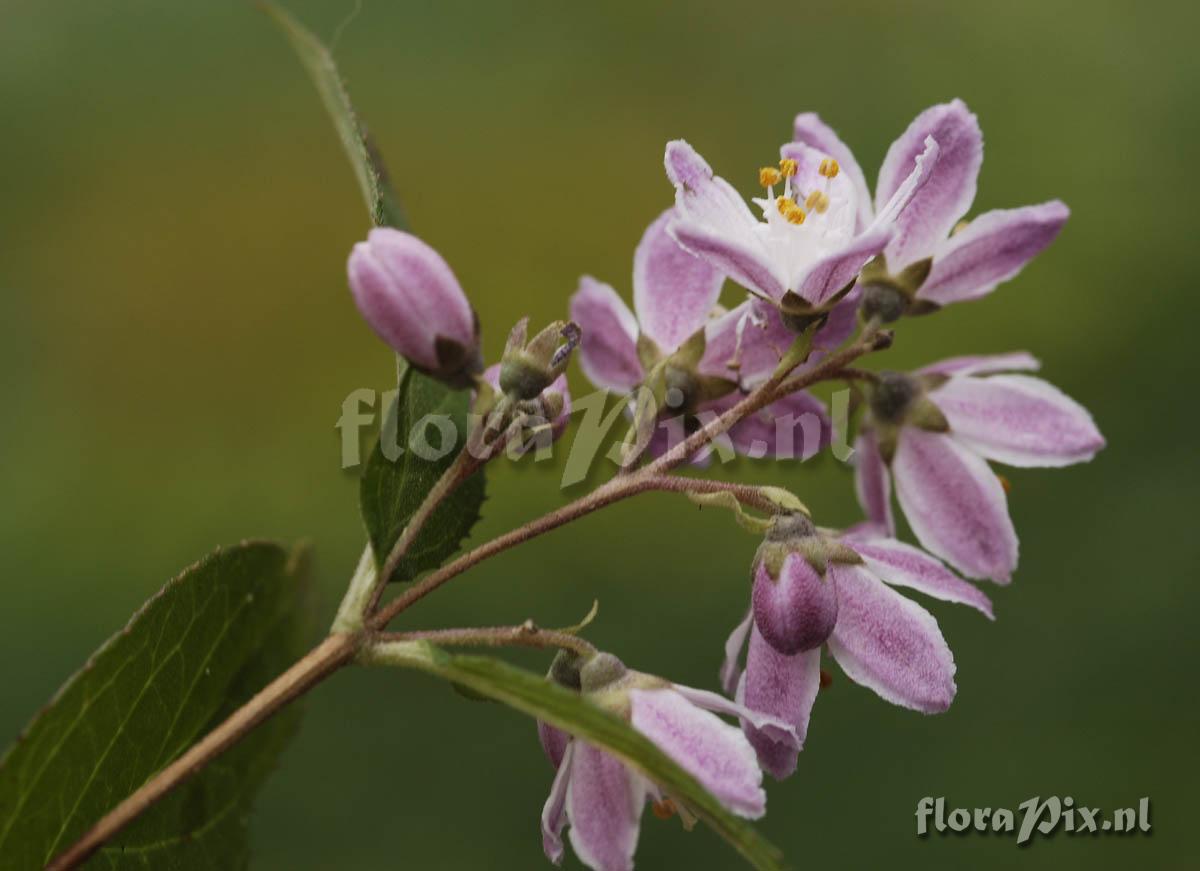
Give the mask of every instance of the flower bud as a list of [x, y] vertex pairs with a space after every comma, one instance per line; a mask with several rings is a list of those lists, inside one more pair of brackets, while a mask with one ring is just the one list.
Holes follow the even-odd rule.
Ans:
[[480, 370], [477, 323], [471, 307], [450, 267], [435, 250], [415, 236], [390, 228], [374, 228], [366, 240], [354, 246], [348, 262], [349, 285], [359, 310], [376, 333], [399, 354], [419, 369], [455, 387], [469, 387], [472, 375]]
[[843, 545], [818, 533], [807, 516], [797, 513], [778, 517], [758, 551], [753, 568], [752, 605], [755, 625], [765, 640], [778, 652], [789, 656], [817, 648], [827, 640], [837, 622], [838, 598], [836, 587], [826, 570], [829, 562], [859, 562], [860, 558]]
[[[570, 394], [565, 375], [560, 375], [533, 399], [518, 401], [512, 413], [521, 415], [524, 422], [520, 434], [514, 441], [519, 440], [519, 444], [515, 448], [515, 455], [524, 455], [531, 447], [546, 448], [565, 431], [572, 410]], [[490, 367], [483, 374], [484, 380], [494, 388], [500, 389], [502, 366], [498, 364]], [[507, 422], [509, 418], [502, 418]]]
[[564, 374], [572, 352], [579, 343], [581, 336], [580, 328], [572, 322], [556, 321], [546, 327], [527, 343], [528, 318], [522, 318], [511, 331], [501, 363], [498, 384], [501, 390], [519, 400], [534, 400]]

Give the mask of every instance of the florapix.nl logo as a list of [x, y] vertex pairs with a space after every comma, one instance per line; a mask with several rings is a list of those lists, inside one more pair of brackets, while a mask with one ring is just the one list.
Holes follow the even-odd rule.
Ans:
[[958, 807], [948, 808], [944, 797], [925, 796], [918, 801], [915, 813], [917, 836], [928, 838], [933, 831], [942, 836], [947, 834], [990, 833], [1002, 835], [1015, 835], [1017, 845], [1027, 845], [1036, 836], [1050, 838], [1061, 832], [1068, 836], [1110, 834], [1123, 835], [1150, 834], [1150, 797], [1140, 797], [1136, 806], [1129, 806], [1109, 811], [1079, 803], [1073, 796], [1032, 797], [1018, 804], [1016, 809], [983, 807]]

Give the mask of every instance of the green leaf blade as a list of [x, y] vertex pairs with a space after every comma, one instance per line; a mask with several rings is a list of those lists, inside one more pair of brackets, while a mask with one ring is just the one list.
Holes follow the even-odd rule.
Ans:
[[[303, 649], [305, 585], [301, 559], [275, 544], [249, 543], [217, 552], [170, 581], [70, 679], [0, 762], [0, 854], [3, 867], [40, 867], [282, 670]], [[200, 854], [221, 850], [223, 867], [236, 866], [245, 852], [244, 818], [251, 798], [296, 725], [296, 713], [289, 712], [211, 770], [207, 770], [146, 813], [97, 857], [98, 866], [145, 867], [140, 849], [155, 844], [153, 867], [201, 867]], [[223, 804], [230, 809], [224, 817], [210, 819], [205, 809]]]
[[397, 196], [391, 186], [380, 155], [357, 117], [331, 53], [325, 45], [286, 10], [270, 0], [260, 0], [260, 4], [285, 35], [309, 75], [332, 122], [355, 175], [374, 224], [407, 230], [408, 222]]
[[389, 645], [387, 654], [380, 659], [390, 664], [406, 665], [446, 679], [586, 740], [614, 754], [675, 796], [682, 798], [694, 812], [756, 868], [766, 871], [782, 869], [782, 854], [747, 823], [729, 813], [700, 783], [625, 721], [540, 676], [492, 658], [472, 656], [453, 656], [427, 642], [402, 642]]
[[[382, 564], [423, 498], [451, 464], [466, 439], [470, 395], [465, 391], [454, 391], [401, 362], [397, 399], [389, 413], [382, 432], [365, 466], [360, 485], [360, 506], [378, 566]], [[465, 481], [436, 508], [390, 579], [403, 582], [436, 567], [456, 551], [480, 517], [481, 508], [486, 496], [486, 481], [482, 469]], [[413, 436], [423, 431], [418, 425], [428, 415], [450, 421], [456, 434], [455, 446], [438, 459], [424, 459], [412, 449]], [[383, 448], [385, 440], [402, 450], [394, 461], [387, 458]], [[437, 435], [429, 435], [429, 442], [442, 449]]]

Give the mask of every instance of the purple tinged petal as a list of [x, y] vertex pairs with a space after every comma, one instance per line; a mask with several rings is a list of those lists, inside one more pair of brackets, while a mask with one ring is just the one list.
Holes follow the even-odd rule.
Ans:
[[933, 138], [927, 137], [924, 142], [924, 149], [915, 159], [912, 170], [887, 201], [878, 209], [871, 226], [894, 226], [904, 210], [932, 175], [940, 156], [940, 148]]
[[935, 251], [932, 270], [917, 294], [918, 298], [941, 305], [980, 298], [991, 292], [998, 284], [1014, 277], [1024, 266], [1055, 239], [1069, 216], [1069, 209], [1058, 200], [1042, 204], [1014, 209], [987, 212], [974, 219], [962, 230], [939, 244]]
[[978, 375], [997, 372], [1023, 370], [1034, 371], [1040, 369], [1040, 361], [1027, 352], [1020, 351], [1005, 354], [966, 356], [948, 358], [917, 370], [917, 374], [960, 375]]
[[[733, 446], [738, 453], [756, 459], [767, 457], [802, 461], [810, 459], [830, 443], [832, 434], [832, 425], [823, 402], [803, 390], [785, 397], [746, 417], [730, 428], [729, 433]], [[730, 405], [742, 397], [738, 394], [732, 394]]]
[[620, 393], [628, 392], [642, 380], [643, 370], [636, 349], [638, 325], [632, 313], [612, 288], [585, 275], [570, 303], [571, 319], [582, 328], [582, 336], [579, 352], [581, 365], [588, 378], [599, 387]]
[[902, 427], [891, 468], [899, 502], [914, 533], [924, 547], [970, 577], [991, 579], [1000, 583], [1008, 583], [1017, 564], [1018, 542], [1007, 508], [1006, 496], [1000, 481], [982, 458], [950, 436], [913, 427]]
[[825, 324], [817, 330], [813, 340], [814, 354], [809, 360], [810, 364], [824, 355], [823, 351], [835, 349], [848, 339], [854, 331], [857, 324], [857, 314], [862, 292], [857, 287], [835, 305], [829, 314]]
[[540, 720], [537, 723], [538, 736], [544, 753], [553, 766], [557, 768], [561, 765], [571, 738], [569, 734]]
[[867, 517], [872, 523], [880, 525], [890, 533], [894, 533], [895, 525], [891, 504], [891, 485], [889, 472], [882, 458], [875, 433], [869, 429], [859, 433], [854, 446], [855, 483], [859, 503]]
[[887, 246], [894, 232], [890, 226], [880, 226], [869, 229], [853, 239], [840, 249], [813, 263], [796, 282], [796, 293], [815, 306], [823, 304], [854, 280], [864, 265]]
[[715, 715], [698, 707], [674, 689], [631, 690], [631, 724], [700, 782], [702, 786], [731, 811], [741, 816], [754, 819], [764, 815], [766, 797], [761, 785], [762, 777], [754, 751], [739, 728], [724, 722]]
[[739, 664], [739, 659], [741, 652], [745, 646], [753, 623], [753, 608], [748, 608], [744, 618], [733, 630], [726, 641], [724, 647], [725, 657], [719, 673], [720, 682], [723, 690], [732, 696], [736, 690], [740, 675]]
[[767, 377], [775, 368], [797, 338], [782, 322], [776, 307], [762, 300], [752, 299], [744, 302], [728, 312], [710, 321], [706, 327], [706, 349], [698, 368], [701, 373], [752, 385]]
[[675, 209], [668, 209], [648, 227], [635, 251], [633, 276], [634, 306], [642, 331], [657, 343], [666, 354], [672, 352], [704, 326], [710, 312], [716, 305], [725, 276], [706, 261], [685, 250], [667, 233]]
[[829, 570], [834, 573], [842, 603], [838, 624], [829, 640], [829, 650], [851, 680], [871, 689], [889, 702], [926, 713], [939, 713], [948, 709], [956, 693], [954, 659], [933, 616], [914, 602], [897, 593], [859, 567], [835, 565]]
[[907, 587], [944, 601], [965, 604], [978, 610], [990, 619], [994, 619], [992, 604], [988, 596], [972, 584], [959, 578], [937, 560], [917, 548], [893, 539], [848, 531], [843, 540], [864, 559], [865, 567], [873, 574], [888, 584]]
[[1056, 387], [1040, 379], [1022, 375], [998, 375], [985, 378], [953, 377], [929, 395], [945, 416], [956, 440], [986, 458], [1018, 467], [1057, 467], [1090, 460], [1106, 443], [1087, 410]]
[[544, 852], [548, 859], [556, 865], [562, 864], [563, 848], [561, 834], [567, 820], [566, 803], [571, 773], [573, 748], [566, 744], [563, 754], [558, 763], [550, 794], [543, 808], [541, 823]]
[[616, 758], [585, 742], [577, 740], [572, 743], [571, 775], [565, 804], [570, 825], [569, 836], [576, 854], [582, 862], [597, 871], [631, 871], [639, 832], [641, 811], [645, 800], [645, 781]]
[[429, 371], [440, 368], [434, 342], [439, 337], [450, 340], [469, 350], [476, 346], [474, 316], [469, 303], [450, 267], [438, 252], [417, 237], [389, 228], [371, 229], [367, 241], [355, 245], [348, 262], [348, 279], [357, 307], [374, 331], [398, 353]]
[[773, 261], [760, 241], [752, 236], [744, 239], [722, 233], [706, 225], [678, 216], [669, 227], [669, 232], [682, 247], [696, 255], [703, 258], [748, 290], [776, 300], [780, 299], [787, 290], [786, 279], [779, 274]]
[[740, 702], [732, 700], [720, 694], [676, 684], [673, 689], [690, 702], [707, 711], [739, 718], [748, 722], [773, 740], [794, 742], [798, 740], [794, 726], [776, 717], [750, 709]]
[[751, 635], [747, 659], [747, 667], [738, 690], [738, 701], [750, 709], [779, 718], [795, 727], [795, 740], [779, 741], [757, 729], [749, 722], [743, 722], [743, 730], [757, 753], [760, 765], [777, 780], [785, 779], [795, 771], [799, 753], [805, 742], [812, 709], [820, 686], [820, 648], [791, 656], [778, 653], [755, 628]]
[[935, 140], [939, 148], [939, 156], [931, 174], [897, 219], [898, 233], [887, 249], [888, 266], [899, 268], [934, 253], [936, 245], [946, 238], [955, 224], [968, 210], [975, 196], [977, 179], [983, 156], [983, 140], [977, 119], [959, 99], [949, 103], [933, 106], [920, 114], [891, 146], [882, 165], [876, 191], [876, 207], [879, 212], [911, 171], [918, 156], [924, 151], [926, 138]]
[[809, 112], [797, 115], [794, 122], [794, 140], [808, 145], [824, 153], [837, 160], [841, 169], [852, 185], [855, 193], [857, 208], [857, 229], [861, 230], [870, 224], [872, 217], [871, 198], [864, 174], [851, 150], [817, 114]]
[[836, 587], [827, 576], [823, 578], [799, 553], [786, 556], [777, 579], [772, 578], [763, 562], [756, 567], [752, 594], [755, 627], [777, 651], [790, 655], [817, 647], [827, 639], [837, 620], [838, 602]]

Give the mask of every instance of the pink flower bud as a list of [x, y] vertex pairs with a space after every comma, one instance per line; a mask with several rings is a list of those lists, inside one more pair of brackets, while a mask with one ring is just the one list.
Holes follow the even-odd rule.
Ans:
[[765, 561], [760, 561], [756, 568], [752, 596], [755, 623], [762, 635], [773, 648], [783, 654], [792, 655], [818, 647], [826, 641], [836, 624], [838, 612], [838, 595], [832, 579], [821, 576], [800, 553], [789, 553], [784, 560], [777, 577], [772, 577]]
[[462, 289], [447, 263], [434, 249], [413, 235], [389, 228], [374, 228], [366, 241], [355, 244], [348, 262], [348, 279], [356, 304], [368, 323], [387, 344], [417, 367], [452, 384], [466, 384], [469, 375], [479, 370], [478, 329], [473, 311]]

